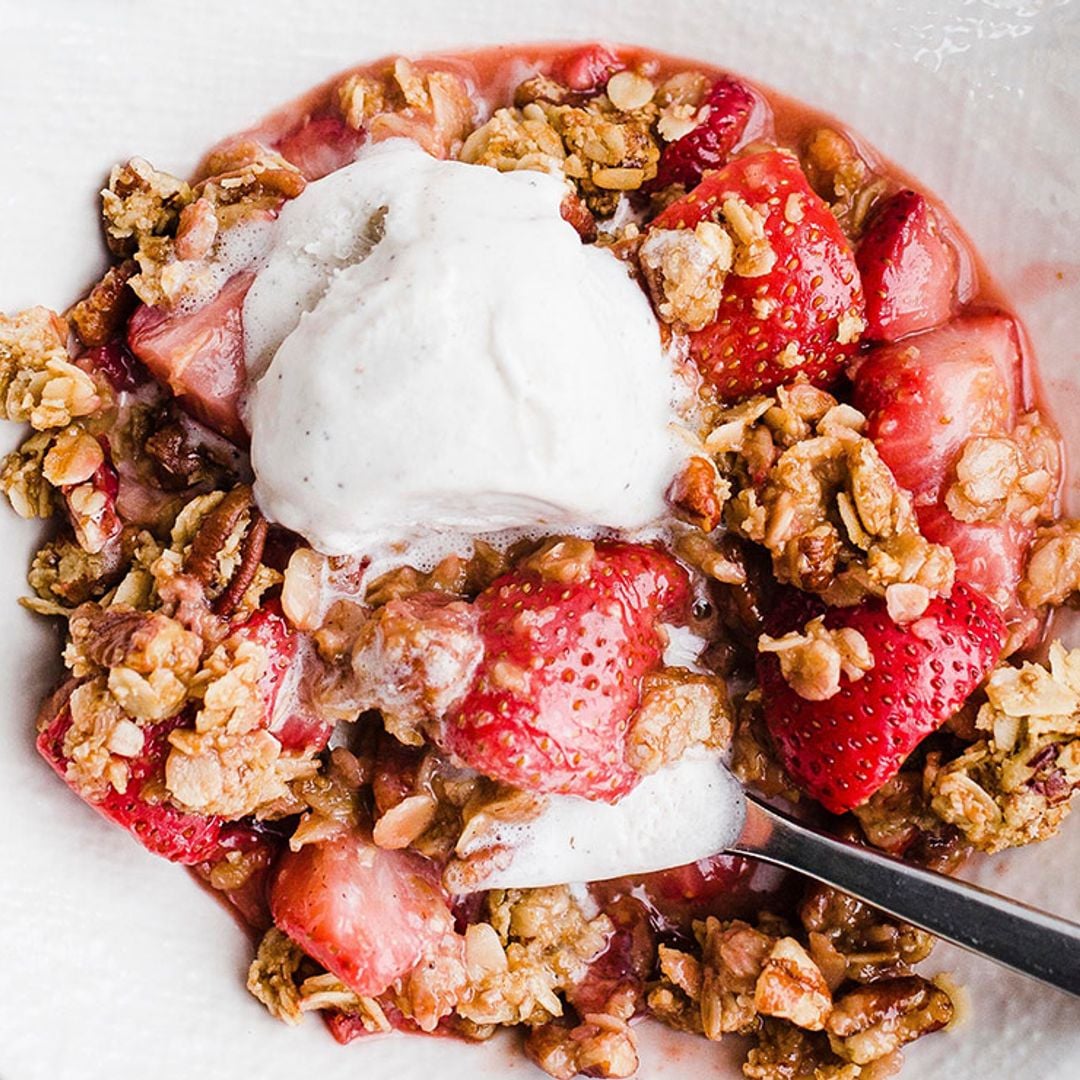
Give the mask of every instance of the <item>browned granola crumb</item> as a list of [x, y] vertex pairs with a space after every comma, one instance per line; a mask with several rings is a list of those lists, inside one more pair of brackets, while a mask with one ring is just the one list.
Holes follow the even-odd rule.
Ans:
[[66, 427], [75, 418], [91, 415], [102, 405], [102, 398], [92, 377], [72, 362], [67, 351], [67, 325], [55, 313], [43, 307], [36, 307], [9, 317], [0, 315], [0, 418], [29, 423], [38, 431]]
[[110, 249], [116, 254], [126, 256], [134, 254], [144, 237], [164, 235], [175, 227], [180, 211], [192, 198], [191, 188], [186, 182], [155, 169], [142, 158], [133, 158], [123, 165], [114, 166], [107, 187], [101, 194], [106, 236]]
[[75, 304], [69, 312], [69, 318], [80, 340], [88, 347], [103, 346], [113, 339], [135, 306], [136, 297], [126, 285], [139, 268], [133, 260], [126, 260], [109, 268], [101, 279], [84, 299]]
[[1051, 646], [1048, 668], [1032, 663], [999, 667], [986, 682], [986, 703], [980, 708], [975, 725], [984, 736], [935, 773], [931, 786], [932, 808], [939, 817], [959, 829], [970, 843], [981, 850], [994, 852], [1048, 838], [1056, 832], [1070, 809], [1071, 796], [1080, 782], [1080, 650], [1066, 651], [1059, 642]]
[[454, 702], [463, 696], [481, 659], [482, 647], [476, 627], [478, 615], [470, 606], [434, 592], [389, 602], [377, 610], [361, 630], [353, 650], [352, 667], [355, 678], [356, 702], [360, 708], [379, 708], [389, 731], [405, 744], [420, 745], [423, 741], [419, 728], [426, 722], [439, 720]]
[[731, 741], [732, 723], [724, 682], [714, 676], [699, 674], [680, 668], [665, 668], [644, 676], [640, 704], [631, 719], [627, 737], [626, 760], [638, 772], [649, 774], [679, 759], [692, 746], [701, 745], [713, 748], [725, 748]]
[[954, 1011], [952, 1000], [944, 990], [920, 976], [912, 975], [878, 981], [849, 991], [838, 999], [827, 1021], [830, 1046], [837, 1055], [858, 1065], [864, 1065], [893, 1053], [902, 1046], [926, 1034], [940, 1029], [950, 1022]]
[[865, 638], [859, 631], [846, 627], [836, 630], [826, 629], [822, 616], [809, 621], [801, 632], [791, 632], [777, 639], [763, 633], [758, 641], [758, 652], [777, 654], [782, 677], [797, 694], [808, 700], [826, 700], [839, 693], [841, 674], [851, 681], [859, 681], [874, 665], [874, 657]]
[[547, 1074], [559, 1080], [567, 1080], [579, 1074], [607, 1078], [622, 1078], [634, 1076], [638, 1067], [637, 1039], [626, 1019], [603, 1013], [586, 1015], [580, 1024], [573, 1026], [566, 1023], [552, 1022], [534, 1027], [525, 1039], [525, 1054]]
[[1021, 600], [1028, 606], [1034, 608], [1046, 605], [1058, 606], [1080, 588], [1080, 521], [1066, 520], [1046, 528], [1039, 529], [1032, 545], [1020, 591]]

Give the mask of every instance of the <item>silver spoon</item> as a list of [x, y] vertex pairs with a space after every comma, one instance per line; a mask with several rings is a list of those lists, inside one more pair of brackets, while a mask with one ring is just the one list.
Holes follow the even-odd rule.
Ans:
[[642, 873], [687, 863], [719, 852], [753, 857], [808, 876], [839, 889], [907, 923], [1058, 989], [1080, 997], [1080, 925], [966, 882], [911, 865], [873, 849], [822, 834], [747, 793], [718, 760], [698, 758], [647, 778], [614, 807], [571, 797], [553, 797], [546, 813], [530, 825], [506, 827], [501, 840], [517, 849], [513, 862], [481, 883], [480, 887], [530, 887]]

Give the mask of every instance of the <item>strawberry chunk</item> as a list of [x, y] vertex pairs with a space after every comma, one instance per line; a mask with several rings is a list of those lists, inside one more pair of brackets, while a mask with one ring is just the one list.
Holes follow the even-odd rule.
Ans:
[[283, 157], [300, 170], [308, 181], [317, 180], [353, 162], [364, 139], [364, 132], [352, 128], [340, 118], [332, 115], [309, 117], [297, 128], [277, 142], [276, 148]]
[[721, 168], [742, 138], [755, 108], [765, 108], [762, 99], [740, 80], [724, 75], [712, 85], [699, 111], [699, 121], [696, 127], [664, 148], [658, 165], [656, 177], [650, 182], [649, 190], [657, 190], [678, 182], [688, 191], [699, 183], [704, 173]]
[[623, 760], [629, 718], [639, 702], [641, 678], [660, 663], [662, 646], [657, 624], [683, 615], [690, 599], [687, 573], [669, 556], [655, 548], [619, 542], [597, 542], [591, 560], [571, 566], [537, 556], [494, 581], [476, 600], [484, 652], [471, 689], [448, 719], [444, 734], [445, 748], [482, 773], [528, 790], [571, 794], [614, 802], [634, 786], [639, 776]]
[[147, 365], [153, 375], [168, 386], [188, 410], [214, 430], [235, 442], [247, 439], [239, 415], [239, 401], [246, 382], [243, 347], [242, 306], [253, 277], [249, 272], [233, 276], [215, 298], [194, 312], [167, 311], [142, 304], [132, 316], [128, 328], [128, 344], [134, 354]]
[[942, 234], [934, 210], [924, 195], [904, 189], [892, 197], [877, 211], [858, 248], [856, 259], [861, 276], [866, 303], [867, 338], [890, 342], [941, 325], [951, 317], [955, 307], [958, 267], [957, 253]]
[[186, 720], [184, 714], [144, 728], [144, 746], [139, 756], [129, 761], [129, 778], [126, 790], [122, 793], [110, 787], [104, 797], [97, 800], [88, 798], [69, 774], [70, 759], [64, 753], [65, 736], [73, 724], [71, 713], [65, 701], [41, 730], [37, 740], [37, 749], [69, 787], [100, 813], [126, 830], [151, 852], [174, 862], [190, 865], [216, 858], [222, 850], [223, 836], [228, 837], [228, 830], [221, 818], [188, 813], [163, 802], [150, 800], [145, 793], [152, 791], [159, 794], [163, 788], [164, 766], [169, 750], [168, 734]]
[[920, 508], [918, 515], [920, 528], [927, 540], [949, 547], [955, 559], [957, 578], [977, 589], [998, 606], [1010, 621], [1021, 613], [1022, 606], [1017, 596], [1028, 552], [1034, 533], [1034, 526], [1006, 517], [996, 521], [978, 522], [964, 522], [957, 519], [943, 506]]
[[854, 403], [868, 418], [867, 432], [900, 485], [912, 493], [918, 506], [934, 504], [941, 498], [950, 469], [965, 442], [972, 436], [1009, 432], [1015, 420], [1020, 359], [1015, 326], [1010, 318], [995, 313], [960, 317], [938, 329], [903, 342], [876, 348], [858, 368], [854, 380]]
[[113, 341], [104, 345], [89, 349], [79, 357], [79, 365], [94, 372], [100, 372], [114, 389], [119, 392], [136, 390], [149, 380], [149, 373], [121, 341]]
[[738, 159], [716, 172], [707, 174], [691, 194], [672, 204], [653, 221], [651, 229], [694, 228], [700, 221], [720, 219], [728, 199], [763, 214], [764, 239], [776, 258], [768, 272], [751, 278], [729, 272], [725, 280], [717, 318], [712, 323], [689, 334], [691, 356], [726, 401], [768, 390], [801, 376], [821, 387], [833, 383], [856, 348], [864, 304], [853, 254], [833, 214], [809, 185], [797, 161], [785, 152], [771, 151]]
[[414, 852], [380, 849], [358, 831], [322, 843], [305, 845], [299, 852], [285, 851], [276, 867], [270, 889], [270, 906], [276, 926], [359, 995], [378, 996], [430, 954], [461, 943], [455, 938], [453, 917], [439, 885], [434, 865]]
[[[830, 608], [823, 617], [828, 629], [852, 628], [864, 635], [875, 664], [855, 682], [842, 674], [839, 693], [829, 699], [810, 701], [798, 695], [783, 678], [775, 654], [758, 655], [758, 673], [763, 695], [766, 723], [781, 763], [799, 787], [833, 813], [842, 813], [864, 802], [896, 773], [917, 744], [960, 708], [998, 660], [1005, 640], [1005, 625], [993, 604], [974, 589], [958, 583], [949, 598], [936, 598], [917, 621], [901, 627], [891, 620], [883, 602], [872, 600], [851, 608]], [[781, 632], [800, 628], [813, 613], [802, 596], [776, 618]]]
[[586, 93], [596, 93], [603, 89], [611, 75], [627, 67], [607, 46], [596, 43], [574, 51], [560, 58], [554, 63], [551, 74], [553, 79], [575, 91]]

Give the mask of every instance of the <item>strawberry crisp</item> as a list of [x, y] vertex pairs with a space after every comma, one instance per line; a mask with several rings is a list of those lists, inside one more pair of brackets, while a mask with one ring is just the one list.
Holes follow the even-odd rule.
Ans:
[[514, 880], [514, 828], [537, 827], [566, 799], [612, 804], [702, 754], [722, 756], [742, 782], [841, 836], [939, 870], [1055, 834], [1080, 783], [1080, 655], [1051, 640], [1052, 612], [1080, 590], [1080, 523], [1059, 517], [1063, 449], [1040, 404], [1026, 340], [946, 209], [831, 121], [725, 72], [637, 49], [588, 46], [505, 49], [371, 64], [342, 76], [213, 149], [187, 181], [134, 158], [113, 168], [101, 200], [110, 268], [64, 315], [40, 307], [0, 318], [0, 415], [32, 430], [3, 464], [0, 483], [17, 514], [55, 525], [30, 567], [28, 608], [65, 624], [64, 678], [37, 718], [37, 750], [71, 791], [153, 853], [186, 866], [234, 908], [254, 937], [248, 988], [274, 1018], [295, 1025], [317, 1011], [340, 1044], [395, 1030], [485, 1041], [502, 1025], [519, 1028], [525, 1055], [553, 1078], [633, 1076], [643, 1018], [714, 1040], [745, 1036], [747, 1078], [869, 1080], [895, 1075], [906, 1043], [950, 1025], [956, 989], [918, 972], [934, 940], [835, 890], [725, 856], [614, 880], [490, 888], [487, 879]]

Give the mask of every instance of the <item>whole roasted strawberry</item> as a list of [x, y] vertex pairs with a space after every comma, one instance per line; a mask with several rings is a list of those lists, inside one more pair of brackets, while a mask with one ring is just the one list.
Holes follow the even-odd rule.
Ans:
[[493, 583], [476, 599], [484, 653], [470, 690], [447, 719], [443, 739], [445, 748], [481, 773], [529, 790], [570, 794], [613, 802], [632, 788], [639, 777], [623, 760], [629, 718], [639, 703], [641, 678], [659, 664], [663, 646], [658, 624], [683, 617], [690, 598], [687, 574], [670, 556], [653, 547], [612, 541], [590, 542], [558, 540]]
[[690, 355], [725, 400], [735, 400], [756, 392], [767, 392], [800, 376], [821, 387], [833, 383], [855, 351], [864, 325], [864, 301], [852, 249], [828, 207], [811, 188], [795, 157], [780, 150], [741, 157], [718, 171], [706, 174], [694, 191], [665, 209], [652, 223], [649, 231], [695, 229], [701, 223], [721, 223], [735, 240], [735, 261], [724, 279], [714, 320], [689, 332]]
[[[921, 617], [903, 626], [892, 621], [883, 602], [871, 599], [851, 608], [831, 608], [823, 617], [827, 631], [854, 630], [864, 637], [873, 665], [857, 677], [841, 674], [838, 693], [819, 701], [800, 696], [784, 678], [776, 654], [759, 653], [758, 669], [767, 726], [780, 761], [799, 787], [835, 814], [863, 803], [894, 775], [916, 746], [958, 710], [997, 662], [1005, 639], [1005, 626], [995, 606], [975, 590], [958, 583], [949, 597], [934, 599]], [[801, 631], [808, 617], [819, 613], [800, 599], [779, 613], [774, 630]]]

